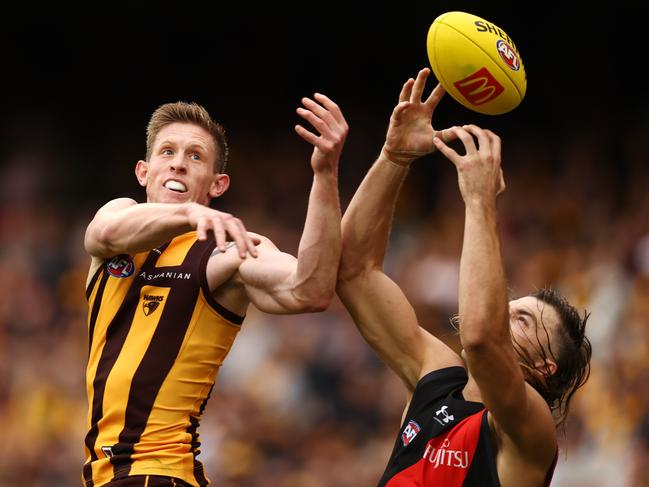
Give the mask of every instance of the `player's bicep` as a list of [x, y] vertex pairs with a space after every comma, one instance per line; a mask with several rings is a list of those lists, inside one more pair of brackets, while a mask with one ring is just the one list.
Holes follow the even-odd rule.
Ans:
[[84, 246], [87, 253], [94, 257], [103, 258], [112, 257], [106, 241], [106, 229], [109, 224], [114, 213], [137, 204], [135, 200], [128, 198], [118, 198], [109, 202], [99, 209], [86, 229], [84, 240]]
[[278, 314], [288, 314], [302, 311], [304, 304], [299, 302], [293, 292], [295, 285], [295, 278], [297, 267], [297, 259], [292, 255], [282, 252], [267, 238], [261, 238], [261, 242], [258, 246], [258, 258], [249, 257], [242, 261], [239, 267], [239, 276], [251, 303], [263, 312]]
[[364, 338], [390, 367], [397, 373], [410, 390], [414, 389], [419, 379], [425, 372], [451, 365], [461, 364], [461, 359], [444, 343], [420, 327], [414, 310], [397, 284], [379, 269], [374, 269], [350, 281], [339, 282], [338, 294]]

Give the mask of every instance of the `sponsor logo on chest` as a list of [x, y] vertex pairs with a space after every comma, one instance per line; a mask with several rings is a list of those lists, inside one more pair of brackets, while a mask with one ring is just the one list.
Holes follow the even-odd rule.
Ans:
[[189, 272], [177, 272], [173, 271], [151, 272], [147, 272], [143, 270], [136, 276], [140, 279], [143, 279], [147, 281], [153, 281], [157, 279], [166, 279], [187, 280], [191, 279], [193, 273]]
[[434, 440], [429, 441], [423, 455], [423, 459], [429, 463], [435, 470], [439, 467], [447, 467], [463, 469], [467, 469], [469, 465], [469, 451], [462, 449], [456, 449], [452, 447], [450, 439], [448, 437], [443, 440], [442, 445], [436, 445]]

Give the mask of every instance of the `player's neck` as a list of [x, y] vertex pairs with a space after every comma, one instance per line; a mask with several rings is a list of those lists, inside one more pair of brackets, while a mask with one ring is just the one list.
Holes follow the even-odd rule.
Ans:
[[476, 382], [472, 376], [469, 371], [469, 377], [467, 383], [464, 388], [462, 393], [465, 400], [469, 401], [478, 402], [483, 402], [479, 388]]

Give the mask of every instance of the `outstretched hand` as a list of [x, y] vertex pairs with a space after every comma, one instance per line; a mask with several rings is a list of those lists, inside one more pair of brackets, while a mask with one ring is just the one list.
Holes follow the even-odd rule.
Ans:
[[338, 105], [326, 96], [317, 92], [314, 96], [315, 100], [305, 97], [301, 99], [305, 108], [299, 107], [296, 112], [314, 127], [320, 134], [319, 136], [311, 132], [300, 125], [296, 125], [295, 129], [299, 136], [314, 146], [311, 162], [312, 167], [315, 173], [327, 171], [337, 172], [339, 159], [349, 130], [348, 125]]
[[465, 126], [448, 129], [453, 138], [458, 138], [462, 141], [465, 151], [464, 155], [459, 154], [438, 137], [433, 138], [437, 148], [455, 165], [457, 170], [460, 190], [465, 203], [480, 202], [494, 202], [496, 198], [505, 188], [505, 184], [501, 164], [501, 138], [489, 130], [481, 128], [475, 125], [465, 125]]
[[436, 148], [433, 142], [434, 136], [442, 136], [446, 142], [453, 140], [454, 136], [452, 132], [448, 130], [436, 131], [432, 125], [432, 117], [435, 109], [445, 93], [443, 86], [439, 83], [426, 100], [422, 101], [423, 93], [430, 71], [427, 67], [419, 71], [416, 79], [410, 78], [403, 86], [399, 98], [399, 102], [393, 111], [390, 121], [384, 146], [382, 150], [385, 156], [394, 163], [407, 166], [415, 159], [434, 152]]

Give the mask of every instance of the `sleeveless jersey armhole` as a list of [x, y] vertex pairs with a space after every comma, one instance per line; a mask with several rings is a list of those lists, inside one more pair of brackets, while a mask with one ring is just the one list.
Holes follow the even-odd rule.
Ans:
[[243, 323], [245, 316], [241, 316], [229, 310], [215, 300], [209, 288], [206, 273], [207, 263], [216, 244], [213, 240], [206, 246], [206, 250], [203, 254], [200, 264], [200, 286], [203, 294], [208, 305], [216, 312], [224, 318], [234, 324], [239, 325]]
[[89, 300], [92, 293], [92, 291], [105, 265], [105, 260], [97, 269], [94, 274], [87, 286], [85, 291], [86, 299], [87, 300]]

